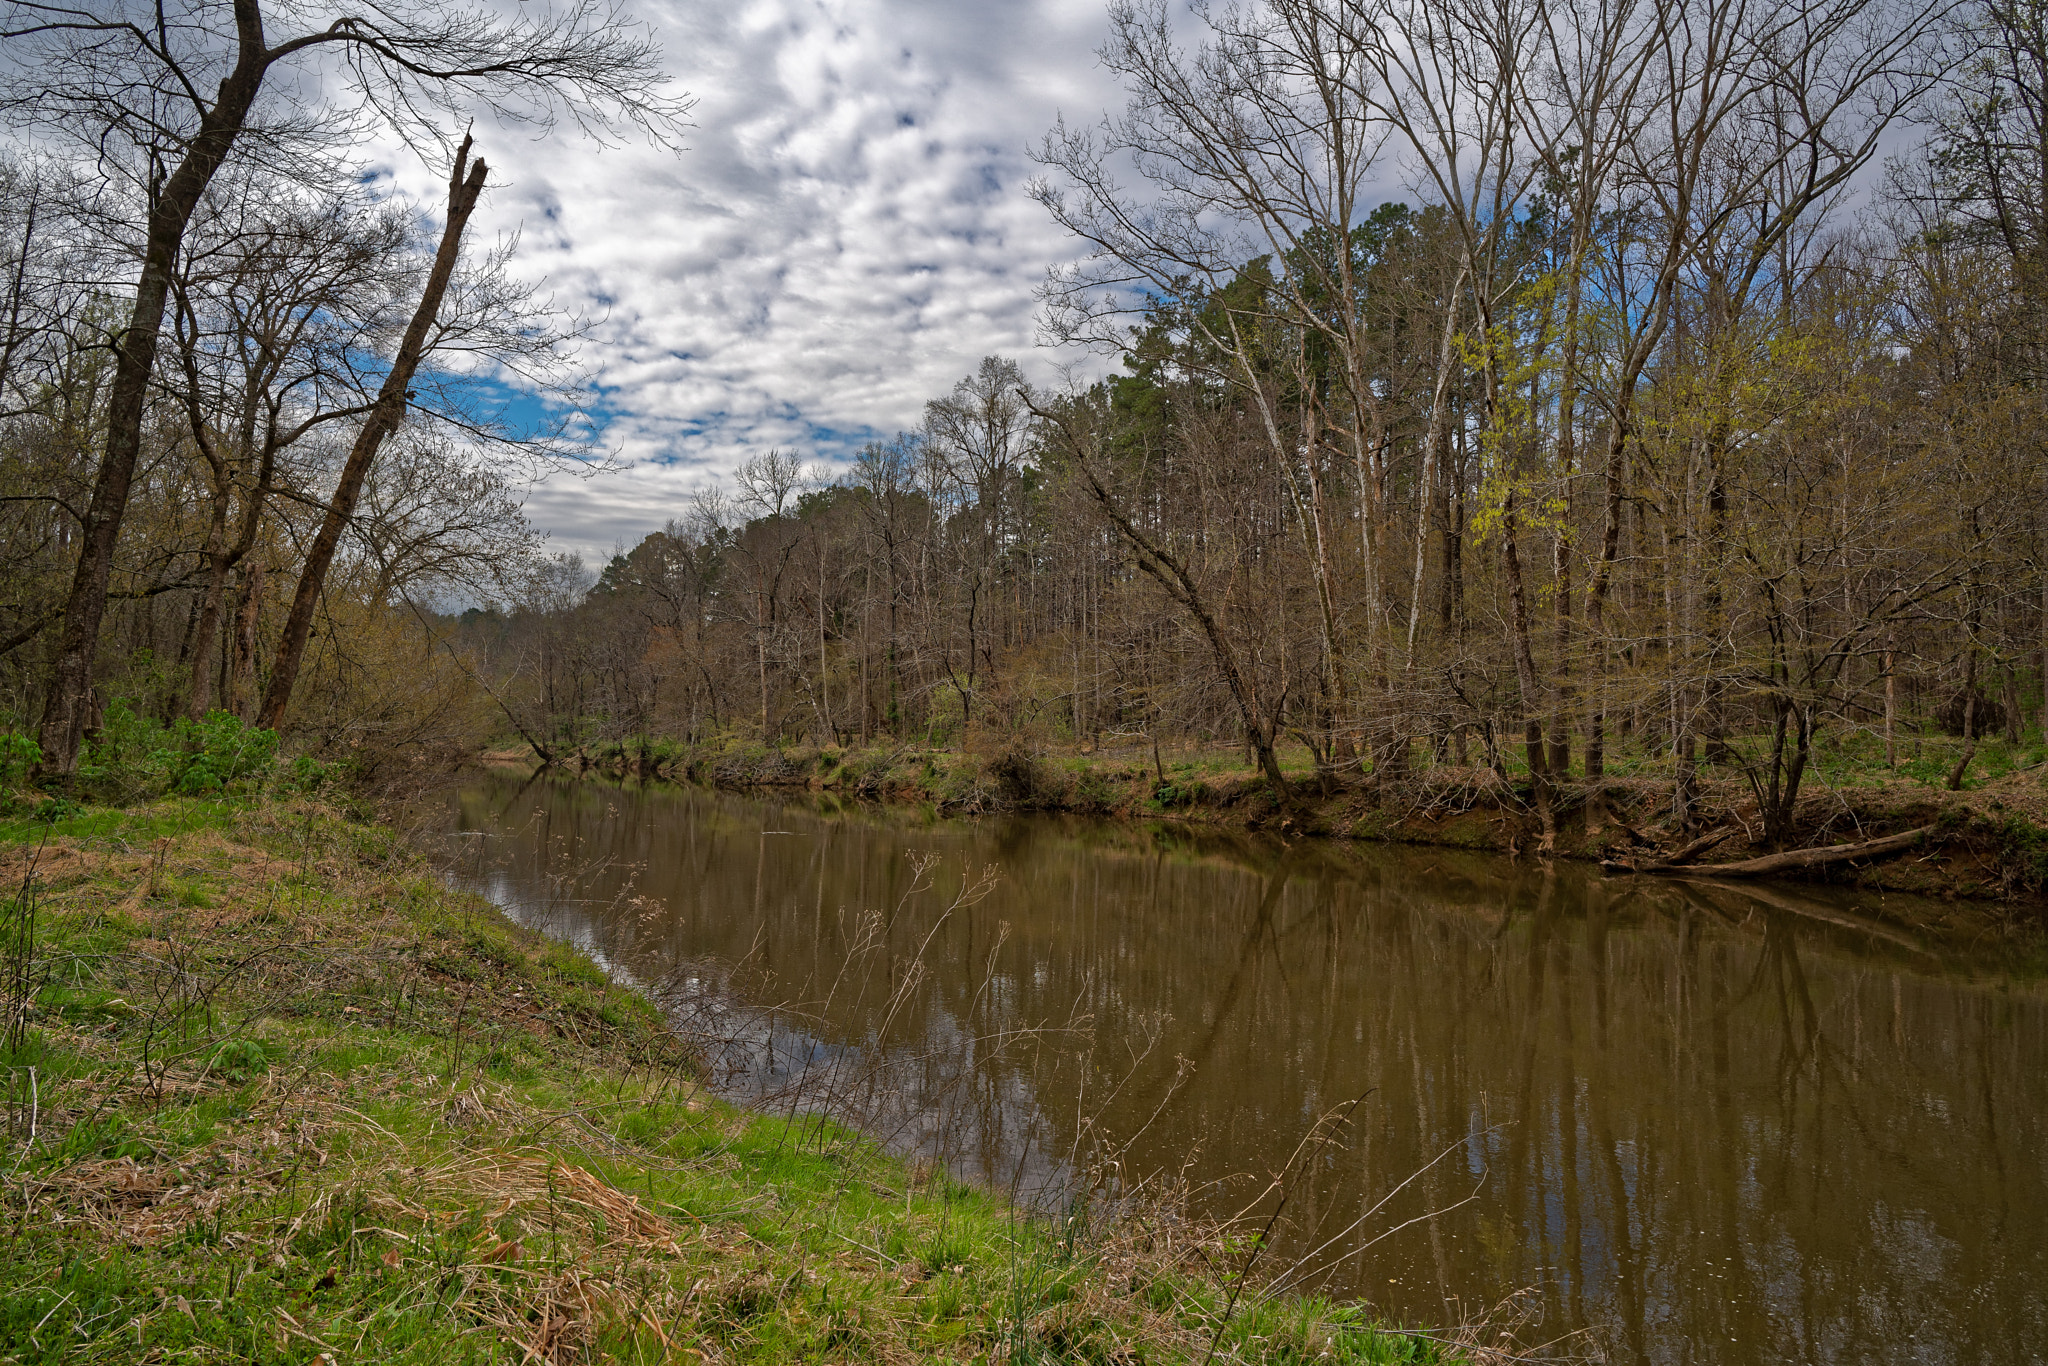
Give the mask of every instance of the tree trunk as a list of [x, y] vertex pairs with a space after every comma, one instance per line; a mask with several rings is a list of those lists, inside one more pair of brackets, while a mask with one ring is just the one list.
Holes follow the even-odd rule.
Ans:
[[1895, 743], [1896, 695], [1896, 630], [1888, 629], [1883, 659], [1884, 675], [1884, 700], [1883, 727], [1886, 767], [1895, 768], [1897, 763]]
[[1587, 588], [1587, 637], [1594, 656], [1589, 670], [1592, 699], [1588, 712], [1585, 765], [1588, 781], [1604, 777], [1606, 680], [1608, 668], [1605, 643], [1605, 608], [1619, 551], [1623, 503], [1624, 465], [1628, 427], [1619, 417], [1610, 424], [1604, 483], [1602, 538], [1598, 562]]
[[1541, 852], [1549, 852], [1555, 844], [1555, 814], [1544, 742], [1540, 689], [1531, 646], [1529, 617], [1518, 548], [1518, 519], [1512, 486], [1504, 499], [1502, 522], [1502, 556], [1508, 590], [1513, 653], [1524, 718], [1525, 755], [1531, 778], [1534, 798], [1542, 834]]
[[[1559, 404], [1559, 427], [1556, 460], [1561, 509], [1552, 546], [1553, 657], [1547, 770], [1562, 780], [1569, 780], [1575, 704], [1571, 650], [1573, 634], [1571, 561], [1573, 548], [1573, 522], [1572, 477], [1576, 459], [1574, 440], [1577, 337], [1575, 323], [1578, 299], [1577, 271], [1573, 270], [1567, 310]], [[1531, 380], [1531, 409], [1536, 412], [1540, 382]]]
[[820, 679], [819, 690], [821, 711], [827, 745], [835, 745], [837, 738], [832, 718], [829, 690], [829, 662], [827, 650], [825, 591], [825, 546], [821, 537], [818, 548], [819, 569], [818, 634], [820, 653]]
[[307, 553], [259, 717], [259, 725], [274, 730], [281, 724], [299, 671], [316, 604], [344, 528], [352, 516], [364, 482], [385, 440], [403, 421], [413, 377], [424, 355], [427, 340], [459, 258], [462, 233], [484, 186], [488, 166], [480, 159], [469, 165], [470, 138], [466, 135], [458, 150], [449, 185], [448, 215], [437, 255], [422, 296], [377, 399], [351, 449], [319, 531]]
[[236, 616], [232, 659], [228, 672], [224, 701], [227, 710], [248, 720], [248, 700], [253, 692], [257, 638], [264, 572], [260, 564], [246, 563], [242, 573], [241, 597]]
[[[770, 693], [766, 655], [767, 628], [758, 624], [754, 632], [757, 658], [757, 677], [759, 697], [759, 727], [762, 740], [765, 744], [769, 740], [770, 710]], [[765, 609], [757, 604], [757, 612], [765, 614]]]
[[1271, 721], [1265, 715], [1252, 677], [1245, 672], [1238, 657], [1185, 565], [1137, 526], [1098, 477], [1080, 440], [1056, 414], [1038, 407], [1024, 394], [1025, 402], [1035, 416], [1049, 423], [1061, 438], [1085, 482], [1088, 493], [1133, 552], [1140, 568], [1192, 617], [1209, 644], [1227, 688], [1236, 706], [1254, 758], [1282, 803], [1293, 803], [1293, 792], [1278, 764]]
[[[1459, 364], [1456, 352], [1456, 325], [1462, 308], [1459, 293], [1465, 281], [1462, 266], [1448, 294], [1444, 329], [1441, 336], [1429, 424], [1424, 438], [1422, 470], [1418, 479], [1415, 551], [1410, 597], [1405, 666], [1411, 673], [1414, 666], [1419, 622], [1421, 617], [1425, 562], [1432, 502], [1437, 483], [1441, 481], [1440, 464], [1447, 464], [1451, 380], [1454, 367]], [[1445, 584], [1444, 625], [1450, 626], [1449, 584]], [[1447, 566], [1454, 553], [1447, 541], [1445, 556]]]
[[1319, 618], [1331, 711], [1328, 721], [1328, 750], [1333, 759], [1351, 759], [1356, 752], [1348, 730], [1352, 720], [1345, 661], [1334, 596], [1335, 571], [1332, 567], [1326, 530], [1326, 513], [1323, 480], [1311, 451], [1309, 474], [1311, 499], [1309, 511], [1313, 529], [1313, 551], [1318, 598]]
[[[1803, 781], [1803, 774], [1810, 761], [1813, 726], [1809, 709], [1788, 701], [1782, 704], [1779, 721], [1780, 734], [1778, 748], [1772, 759], [1774, 777], [1772, 799], [1764, 812], [1766, 842], [1778, 847], [1788, 843], [1793, 835], [1797, 801]], [[1790, 756], [1783, 754], [1788, 724], [1789, 725]]]
[[225, 607], [225, 588], [228, 574], [245, 559], [254, 547], [274, 468], [277, 442], [274, 431], [267, 436], [255, 484], [249, 493], [235, 545], [212, 554], [208, 582], [197, 635], [188, 713], [194, 721], [201, 719], [211, 704], [211, 686], [215, 666], [209, 660]]
[[1688, 832], [1694, 827], [1698, 780], [1694, 737], [1689, 725], [1674, 721], [1674, 725], [1684, 725], [1676, 744], [1677, 763], [1673, 789], [1671, 820], [1674, 828], [1681, 832]]
[[1562, 523], [1556, 535], [1553, 553], [1554, 651], [1553, 714], [1550, 729], [1548, 767], [1560, 780], [1569, 780], [1576, 705], [1576, 689], [1573, 683], [1572, 652], [1573, 630], [1570, 508], [1567, 500]]
[[[1297, 527], [1312, 568], [1318, 607], [1318, 623], [1323, 665], [1323, 689], [1334, 696], [1330, 749], [1333, 754], [1340, 746], [1348, 754], [1355, 750], [1345, 730], [1351, 721], [1346, 669], [1335, 604], [1334, 572], [1329, 551], [1322, 474], [1317, 454], [1320, 442], [1321, 415], [1313, 401], [1304, 401], [1300, 427], [1293, 448], [1282, 432], [1259, 373], [1246, 355], [1240, 337], [1236, 351], [1245, 371], [1244, 382], [1258, 410], [1275, 462], [1280, 469], [1296, 515]], [[1299, 448], [1310, 490], [1304, 498], [1292, 457]], [[1238, 336], [1234, 318], [1231, 335]], [[1318, 767], [1325, 766], [1319, 753]]]
[[149, 210], [142, 264], [129, 323], [115, 338], [104, 451], [81, 529], [80, 548], [39, 737], [43, 772], [65, 776], [75, 772], [79, 745], [91, 708], [92, 677], [115, 551], [141, 449], [147, 400], [175, 263], [189, 220], [212, 178], [225, 161], [260, 88], [269, 61], [257, 0], [234, 0], [238, 55], [178, 166], [170, 174]]
[[[1729, 440], [1725, 421], [1709, 443], [1708, 460], [1707, 520], [1702, 541], [1710, 554], [1725, 553], [1728, 500], [1723, 472]], [[1717, 659], [1710, 653], [1702, 700], [1702, 715], [1706, 763], [1717, 765], [1727, 764], [1732, 758], [1726, 739], [1726, 685]], [[1701, 566], [1706, 576], [1703, 622], [1695, 623], [1694, 640], [1719, 641], [1724, 633], [1724, 597], [1720, 564], [1711, 562]]]
[[191, 640], [190, 682], [186, 715], [195, 722], [202, 719], [212, 703], [212, 682], [216, 671], [215, 646], [224, 604], [226, 583], [231, 564], [226, 549], [221, 543], [224, 531], [225, 503], [217, 511], [209, 535], [205, 556], [208, 572]]
[[1963, 733], [1964, 748], [1961, 755], [1949, 775], [1946, 785], [1948, 791], [1960, 791], [1967, 772], [1973, 761], [1977, 743], [1975, 721], [1976, 715], [1975, 660], [1974, 648], [1967, 653], [1964, 684]]
[[894, 537], [884, 542], [888, 563], [889, 592], [887, 616], [886, 669], [887, 703], [885, 718], [892, 741], [900, 739], [902, 732], [902, 690], [899, 645], [899, 606], [901, 591]]

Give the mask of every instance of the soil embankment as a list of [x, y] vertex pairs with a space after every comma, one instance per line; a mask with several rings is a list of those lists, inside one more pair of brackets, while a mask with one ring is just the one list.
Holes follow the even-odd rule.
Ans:
[[1058, 757], [1006, 753], [990, 757], [905, 746], [864, 750], [781, 748], [744, 744], [691, 748], [649, 743], [583, 751], [573, 762], [577, 767], [733, 789], [803, 789], [871, 800], [918, 802], [958, 816], [1029, 810], [1216, 824], [1279, 833], [1431, 845], [1517, 856], [1537, 853], [1603, 863], [1620, 872], [1681, 862], [1689, 875], [1714, 877], [1721, 866], [1750, 864], [1792, 850], [1850, 849], [1772, 865], [1770, 875], [1934, 896], [2004, 902], [2015, 916], [2038, 916], [2048, 895], [2048, 769], [2020, 769], [1964, 792], [1947, 792], [1911, 779], [1869, 773], [1838, 785], [1812, 784], [1798, 811], [1798, 837], [1784, 848], [1765, 844], [1755, 802], [1741, 778], [1711, 771], [1699, 781], [1687, 823], [1672, 820], [1673, 783], [1656, 775], [1611, 777], [1565, 788], [1555, 810], [1555, 834], [1547, 851], [1529, 792], [1489, 769], [1438, 767], [1384, 788], [1363, 777], [1300, 771], [1287, 802], [1249, 768], [1167, 761], [1149, 752]]

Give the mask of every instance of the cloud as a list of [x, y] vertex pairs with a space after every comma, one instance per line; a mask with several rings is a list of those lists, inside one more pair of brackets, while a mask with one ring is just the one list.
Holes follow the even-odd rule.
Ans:
[[[560, 305], [599, 317], [584, 356], [601, 388], [606, 441], [619, 448], [626, 469], [592, 479], [554, 478], [534, 489], [528, 512], [559, 546], [602, 558], [681, 512], [691, 486], [774, 444], [826, 459], [917, 422], [923, 406], [991, 353], [1015, 357], [1034, 377], [1051, 378], [1054, 357], [1035, 348], [1034, 290], [1049, 263], [1075, 253], [1027, 196], [1028, 153], [1059, 112], [1090, 119], [1118, 98], [1092, 53], [1106, 32], [1101, 0], [965, 4], [926, 0], [763, 0], [732, 6], [686, 0], [643, 0], [638, 13], [655, 26], [678, 84], [699, 100], [682, 155], [634, 144], [599, 149], [564, 129], [537, 141], [510, 129], [479, 133], [496, 184], [477, 220], [482, 231], [521, 231], [519, 270], [545, 276]], [[398, 183], [432, 201], [428, 170], [390, 157]]]

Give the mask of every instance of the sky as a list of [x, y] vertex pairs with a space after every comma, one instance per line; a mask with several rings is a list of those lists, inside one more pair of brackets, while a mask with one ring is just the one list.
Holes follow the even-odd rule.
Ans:
[[[1059, 116], [1092, 122], [1122, 99], [1093, 54], [1107, 33], [1104, 0], [760, 0], [734, 5], [687, 0], [638, 0], [633, 9], [654, 28], [679, 87], [697, 100], [680, 154], [631, 141], [602, 148], [563, 128], [538, 139], [523, 131], [478, 129], [493, 180], [471, 234], [520, 233], [517, 270], [544, 278], [558, 305], [598, 320], [581, 355], [597, 393], [593, 408], [618, 469], [588, 478], [556, 474], [530, 491], [526, 512], [555, 549], [597, 564], [685, 511], [690, 490], [774, 445], [826, 462], [919, 422], [923, 407], [991, 354], [1013, 358], [1038, 382], [1080, 357], [1038, 347], [1034, 291], [1051, 263], [1077, 253], [1025, 191], [1034, 169], [1027, 155]], [[440, 199], [435, 170], [397, 151], [387, 163], [396, 183], [429, 205]]]

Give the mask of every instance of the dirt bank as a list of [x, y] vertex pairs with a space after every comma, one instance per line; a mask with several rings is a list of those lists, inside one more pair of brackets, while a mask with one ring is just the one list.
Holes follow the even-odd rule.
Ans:
[[[808, 789], [872, 800], [915, 802], [954, 816], [1046, 810], [1127, 819], [1182, 821], [1297, 835], [1442, 846], [1516, 856], [1541, 853], [1541, 832], [1527, 791], [1489, 769], [1439, 766], [1398, 785], [1297, 767], [1292, 802], [1280, 802], [1262, 777], [1218, 751], [1196, 759], [1150, 753], [988, 756], [908, 746], [867, 749], [777, 748], [746, 743], [691, 748], [652, 742], [594, 748], [577, 755], [572, 766], [735, 790]], [[1812, 785], [1800, 804], [1794, 848], [1857, 844], [1916, 830], [1928, 831], [1902, 849], [1781, 873], [1784, 878], [2004, 903], [2014, 919], [2048, 918], [2048, 768], [2008, 771], [1964, 792], [1949, 792], [1898, 773], [1862, 770]], [[1692, 822], [1681, 829], [1671, 818], [1672, 781], [1654, 770], [1570, 785], [1561, 799], [1551, 856], [1626, 866], [1650, 866], [1681, 852], [1703, 832], [1728, 832], [1687, 860], [1711, 869], [1777, 852], [1763, 842], [1756, 801], [1739, 775], [1709, 769], [1701, 780]], [[504, 750], [493, 758], [530, 761], [530, 755]]]

